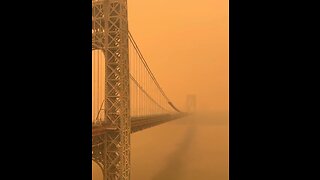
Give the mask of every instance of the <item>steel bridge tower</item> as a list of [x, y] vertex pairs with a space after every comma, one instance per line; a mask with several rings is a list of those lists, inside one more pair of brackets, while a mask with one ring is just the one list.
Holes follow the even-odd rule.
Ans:
[[187, 112], [192, 113], [194, 113], [196, 110], [196, 96], [194, 95], [189, 95], [188, 94], [186, 103], [187, 111]]
[[127, 0], [92, 0], [92, 50], [101, 50], [104, 54], [106, 62], [105, 63], [105, 98], [104, 109], [105, 113], [103, 124], [106, 128], [106, 132], [92, 139], [92, 160], [96, 162], [99, 165], [103, 172], [104, 180], [126, 180], [130, 179], [130, 138], [131, 124], [130, 119], [129, 74], [128, 40]]

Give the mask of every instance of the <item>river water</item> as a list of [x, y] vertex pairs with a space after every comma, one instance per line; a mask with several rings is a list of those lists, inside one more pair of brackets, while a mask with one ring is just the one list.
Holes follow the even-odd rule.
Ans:
[[[131, 179], [134, 180], [228, 180], [229, 176], [228, 163], [229, 159], [228, 148], [229, 141], [228, 116], [228, 112], [219, 112], [215, 113], [201, 113], [162, 124], [158, 126], [135, 133], [131, 135]], [[94, 162], [92, 165], [92, 180], [102, 180], [102, 172]]]

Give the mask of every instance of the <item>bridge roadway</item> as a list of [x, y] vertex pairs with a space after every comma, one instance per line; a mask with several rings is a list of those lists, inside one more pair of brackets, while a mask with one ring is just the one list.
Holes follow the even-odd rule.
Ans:
[[[180, 118], [181, 118], [188, 115], [187, 113], [177, 113], [175, 114], [170, 114], [158, 115], [146, 116], [132, 117], [131, 120], [131, 133], [134, 133], [138, 131], [158, 125], [166, 122]], [[109, 130], [111, 131], [115, 128], [109, 127], [106, 125], [102, 125], [92, 124], [92, 137], [101, 135], [105, 133]]]

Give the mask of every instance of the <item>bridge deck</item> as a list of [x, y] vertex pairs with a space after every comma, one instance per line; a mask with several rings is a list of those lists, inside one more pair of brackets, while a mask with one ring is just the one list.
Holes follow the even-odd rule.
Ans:
[[[173, 114], [157, 115], [148, 116], [134, 117], [131, 118], [131, 133], [135, 133], [135, 132], [161, 124], [175, 119], [181, 118], [187, 115], [186, 113], [181, 113], [177, 114]], [[106, 126], [107, 125], [98, 125], [92, 124], [92, 136], [95, 136], [103, 134], [107, 131], [110, 130], [110, 131], [115, 130], [115, 128], [111, 128]]]

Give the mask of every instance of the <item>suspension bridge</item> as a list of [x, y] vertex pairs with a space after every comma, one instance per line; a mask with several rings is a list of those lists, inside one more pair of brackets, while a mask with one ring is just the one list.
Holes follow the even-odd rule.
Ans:
[[188, 113], [181, 112], [168, 97], [163, 90], [148, 65], [131, 33], [129, 32], [128, 27], [127, 0], [92, 0], [92, 160], [98, 164], [102, 171], [105, 180], [126, 180], [130, 179], [130, 134], [176, 119], [186, 116]]

